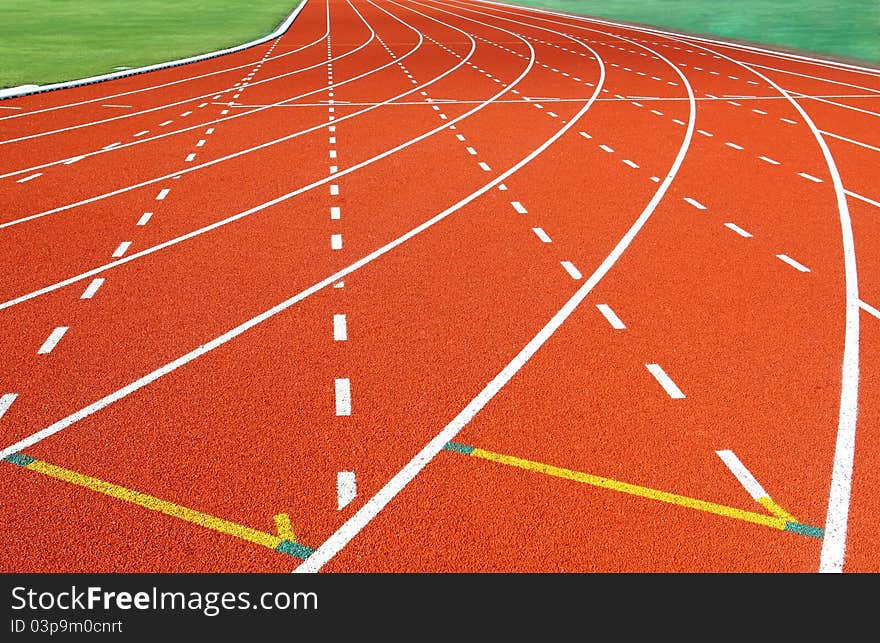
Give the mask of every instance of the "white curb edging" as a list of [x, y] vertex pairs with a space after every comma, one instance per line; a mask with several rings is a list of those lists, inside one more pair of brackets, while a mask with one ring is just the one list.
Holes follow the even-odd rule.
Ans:
[[46, 85], [25, 85], [0, 90], [0, 101], [5, 99], [91, 84], [192, 63], [217, 57], [240, 51], [264, 43], [281, 35], [288, 29], [298, 15], [306, 5], [309, 0], [302, 0], [286, 19], [271, 33], [260, 38], [229, 48], [185, 58], [132, 69], [128, 70]]

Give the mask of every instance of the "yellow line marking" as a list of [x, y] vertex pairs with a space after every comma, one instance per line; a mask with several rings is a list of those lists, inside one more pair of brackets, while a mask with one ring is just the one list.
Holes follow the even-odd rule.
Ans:
[[119, 499], [184, 520], [191, 523], [273, 549], [281, 543], [283, 538], [222, 519], [157, 498], [88, 476], [39, 460], [35, 460], [24, 467], [36, 472]]
[[291, 541], [293, 543], [297, 543], [290, 520], [289, 515], [285, 513], [274, 515], [274, 519], [278, 535], [282, 539]]
[[795, 516], [794, 516], [778, 505], [769, 497], [757, 498], [757, 502], [763, 506], [771, 513], [776, 516], [791, 522], [801, 523]]
[[782, 530], [786, 530], [786, 520], [782, 517], [759, 514], [731, 507], [658, 490], [540, 463], [475, 448], [470, 455], [476, 457], [520, 468], [616, 491], [716, 514]]

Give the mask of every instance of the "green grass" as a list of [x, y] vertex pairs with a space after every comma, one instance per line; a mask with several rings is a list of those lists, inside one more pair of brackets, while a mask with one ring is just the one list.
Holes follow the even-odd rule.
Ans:
[[701, 0], [506, 0], [519, 4], [645, 24], [702, 34], [713, 35], [815, 53], [834, 58], [855, 59], [877, 64], [880, 60], [880, 0], [739, 0], [724, 2]]
[[137, 67], [190, 56], [236, 45], [270, 33], [298, 5], [298, 0], [0, 0], [0, 87], [57, 82], [112, 72], [117, 66]]

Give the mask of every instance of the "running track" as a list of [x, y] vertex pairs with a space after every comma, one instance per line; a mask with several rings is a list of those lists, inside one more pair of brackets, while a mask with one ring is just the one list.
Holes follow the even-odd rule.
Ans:
[[880, 70], [488, 2], [451, 0], [309, 0], [288, 31], [273, 41], [205, 61], [101, 83], [0, 101], [0, 351], [3, 571], [593, 571], [767, 572], [880, 571], [880, 235]]

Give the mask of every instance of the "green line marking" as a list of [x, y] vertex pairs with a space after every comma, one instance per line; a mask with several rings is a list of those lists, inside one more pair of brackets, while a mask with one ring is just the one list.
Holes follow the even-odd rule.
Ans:
[[297, 543], [294, 543], [289, 540], [283, 540], [276, 548], [277, 551], [305, 560], [315, 551], [311, 548]]
[[446, 450], [457, 452], [466, 455], [470, 455], [474, 451], [475, 447], [470, 446], [450, 441], [444, 447], [445, 451]]
[[20, 452], [16, 452], [9, 455], [4, 460], [12, 464], [24, 467], [37, 460], [36, 459]]
[[820, 528], [804, 524], [793, 522], [786, 522], [786, 530], [803, 535], [820, 539], [822, 539], [824, 535], [824, 530]]

